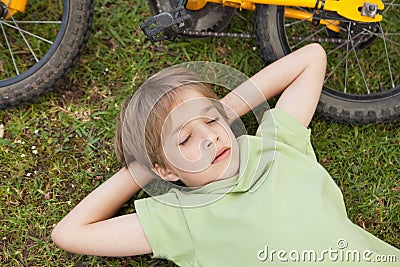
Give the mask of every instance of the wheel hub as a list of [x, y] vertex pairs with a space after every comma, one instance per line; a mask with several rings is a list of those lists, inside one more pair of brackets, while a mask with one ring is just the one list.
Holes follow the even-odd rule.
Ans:
[[[329, 30], [328, 33], [330, 37], [335, 38], [342, 38], [344, 43], [350, 40], [349, 45], [351, 48], [360, 49], [364, 49], [369, 47], [373, 43], [377, 36], [376, 35], [379, 31], [378, 23], [369, 23], [347, 22], [341, 22], [340, 27], [343, 30], [339, 33], [337, 33]], [[347, 48], [342, 46], [344, 50]]]
[[350, 36], [353, 37], [353, 41], [352, 46], [353, 46], [358, 49], [364, 49], [368, 47], [372, 44], [376, 37], [376, 33], [378, 32], [378, 24], [376, 23], [361, 23], [351, 22], [349, 27], [350, 31]]

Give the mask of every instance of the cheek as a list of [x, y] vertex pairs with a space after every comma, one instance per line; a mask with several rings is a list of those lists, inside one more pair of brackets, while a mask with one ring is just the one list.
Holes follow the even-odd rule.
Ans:
[[198, 145], [194, 145], [194, 142], [189, 145], [181, 146], [179, 148], [179, 152], [183, 158], [187, 159], [189, 161], [196, 161], [200, 158], [201, 154], [200, 150]]
[[231, 138], [235, 136], [232, 134], [231, 133], [228, 129], [229, 129], [231, 128], [227, 128], [230, 126], [220, 125], [218, 127], [218, 133], [220, 137], [221, 137], [225, 140], [233, 139]]
[[164, 152], [166, 156], [168, 163], [175, 168], [183, 171], [190, 172], [201, 172], [208, 168], [214, 156], [215, 151], [214, 147], [211, 149], [200, 149], [200, 140], [193, 139], [186, 144], [182, 146], [172, 145], [168, 147], [164, 147]]
[[198, 146], [194, 145], [193, 146], [194, 142], [193, 143], [187, 144], [183, 146], [170, 145], [166, 145], [163, 147], [164, 151], [164, 154], [168, 163], [175, 167], [179, 168], [180, 169], [186, 169], [192, 167], [194, 167], [201, 157], [201, 153]]

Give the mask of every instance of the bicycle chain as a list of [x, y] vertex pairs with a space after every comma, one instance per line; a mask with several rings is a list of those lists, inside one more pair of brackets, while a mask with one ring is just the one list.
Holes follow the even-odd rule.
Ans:
[[[246, 33], [242, 33], [220, 32], [201, 31], [189, 30], [185, 30], [184, 29], [183, 34], [187, 36], [206, 37], [228, 37], [232, 38], [251, 39], [256, 38], [256, 34]], [[313, 42], [324, 43], [322, 42], [331, 43], [335, 43], [339, 44], [345, 42], [345, 40], [340, 38], [319, 38], [313, 37], [311, 38], [307, 38], [307, 41]], [[302, 41], [306, 38], [298, 37], [290, 37], [289, 40], [294, 41]]]
[[219, 32], [202, 31], [190, 30], [185, 30], [184, 29], [183, 34], [188, 36], [207, 37], [229, 37], [234, 38], [251, 39], [256, 37], [256, 35], [255, 34], [245, 33], [239, 33]]

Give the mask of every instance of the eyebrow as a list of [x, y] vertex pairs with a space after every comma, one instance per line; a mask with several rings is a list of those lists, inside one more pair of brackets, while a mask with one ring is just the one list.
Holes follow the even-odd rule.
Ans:
[[[203, 114], [204, 114], [208, 112], [210, 110], [214, 108], [216, 109], [217, 108], [213, 105], [209, 105], [211, 106], [207, 106], [204, 108], [198, 113]], [[171, 135], [175, 135], [179, 130], [181, 130], [182, 127], [180, 126], [176, 128], [172, 131], [171, 130]]]

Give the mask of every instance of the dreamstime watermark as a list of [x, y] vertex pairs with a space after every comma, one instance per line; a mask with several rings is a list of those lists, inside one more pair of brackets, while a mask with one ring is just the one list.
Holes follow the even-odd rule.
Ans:
[[342, 238], [337, 241], [336, 247], [330, 247], [319, 251], [311, 249], [309, 250], [291, 250], [289, 251], [281, 249], [281, 250], [270, 249], [267, 245], [262, 249], [257, 252], [257, 257], [259, 261], [266, 262], [272, 262], [276, 261], [285, 262], [322, 262], [326, 261], [337, 262], [383, 262], [392, 263], [397, 262], [396, 255], [385, 255], [377, 254], [372, 251], [367, 249], [362, 251], [347, 249], [348, 245], [347, 240]]

